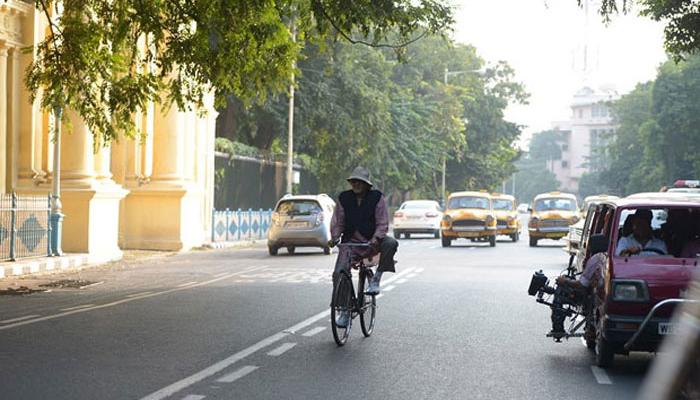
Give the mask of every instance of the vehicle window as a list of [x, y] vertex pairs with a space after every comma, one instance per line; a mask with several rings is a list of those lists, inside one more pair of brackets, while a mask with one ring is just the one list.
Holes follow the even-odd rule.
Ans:
[[540, 199], [535, 202], [535, 211], [563, 210], [564, 211], [576, 211], [576, 201], [572, 199], [566, 198], [543, 198], [545, 199]]
[[437, 208], [435, 204], [432, 202], [405, 202], [401, 207], [401, 209], [433, 209]]
[[494, 211], [495, 210], [512, 210], [513, 208], [513, 203], [511, 200], [501, 199], [494, 199], [492, 202]]
[[490, 208], [489, 201], [488, 199], [483, 197], [469, 196], [465, 196], [461, 197], [454, 197], [449, 200], [448, 208], [453, 209], [465, 208], [488, 209]]
[[322, 211], [320, 205], [316, 202], [312, 200], [291, 200], [289, 201], [283, 201], [278, 205], [277, 212], [282, 215], [310, 215], [318, 213]]
[[645, 256], [649, 257], [654, 256], [671, 256], [680, 257], [686, 244], [693, 240], [696, 234], [697, 224], [693, 224], [697, 213], [687, 208], [630, 208], [621, 211], [618, 226], [618, 241], [616, 245], [615, 255], [624, 255], [625, 248], [635, 245], [643, 247], [643, 251], [632, 255]]

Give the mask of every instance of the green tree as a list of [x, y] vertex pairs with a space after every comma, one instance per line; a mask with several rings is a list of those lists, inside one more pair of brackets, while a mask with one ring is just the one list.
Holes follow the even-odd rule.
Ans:
[[[442, 0], [359, 0], [348, 2], [321, 0], [113, 0], [72, 0], [66, 1], [36, 0], [35, 5], [49, 20], [50, 34], [37, 46], [35, 59], [27, 74], [27, 85], [34, 94], [41, 90], [43, 108], [69, 107], [79, 113], [95, 135], [96, 143], [107, 143], [122, 134], [133, 136], [137, 134], [132, 116], [150, 101], [174, 102], [186, 109], [202, 107], [209, 91], [214, 91], [217, 106], [223, 105], [227, 96], [233, 94], [247, 103], [264, 99], [268, 93], [279, 93], [287, 88], [304, 43], [326, 43], [330, 38], [373, 46], [393, 46], [400, 52], [405, 44], [427, 33], [441, 33], [453, 22], [451, 9]], [[295, 41], [291, 25], [296, 33]]]

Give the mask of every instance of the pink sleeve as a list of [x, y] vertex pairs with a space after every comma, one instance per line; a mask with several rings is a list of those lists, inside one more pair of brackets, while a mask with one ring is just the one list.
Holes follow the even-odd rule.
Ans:
[[375, 209], [375, 220], [376, 226], [375, 231], [373, 236], [379, 239], [383, 239], [387, 235], [388, 231], [389, 224], [389, 220], [386, 202], [384, 196], [382, 195]]
[[345, 221], [344, 210], [342, 206], [339, 201], [338, 202], [334, 210], [333, 216], [331, 222], [331, 239], [335, 241], [339, 239], [345, 228]]

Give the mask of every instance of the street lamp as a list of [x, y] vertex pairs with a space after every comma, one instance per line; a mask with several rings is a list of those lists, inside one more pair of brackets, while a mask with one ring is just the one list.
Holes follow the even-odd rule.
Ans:
[[[446, 66], [444, 72], [444, 85], [448, 85], [448, 77], [453, 76], [470, 73], [474, 73], [478, 75], [482, 75], [486, 69], [482, 68], [471, 70], [450, 71]], [[442, 201], [443, 207], [446, 207], [446, 161], [447, 155], [445, 154], [443, 158], [442, 165]]]
[[[291, 81], [289, 88], [288, 122], [288, 139], [287, 160], [286, 181], [287, 179], [286, 192], [289, 194], [293, 194], [293, 132], [294, 108], [294, 85], [295, 81], [294, 68], [296, 68], [296, 62], [293, 61]], [[292, 41], [296, 43], [296, 28], [294, 19], [292, 19], [291, 25]]]
[[51, 225], [51, 252], [53, 256], [60, 256], [63, 254], [61, 245], [62, 227], [62, 223], [64, 216], [62, 213], [62, 206], [60, 198], [60, 181], [61, 145], [62, 106], [54, 106], [54, 142], [52, 195], [50, 223]]

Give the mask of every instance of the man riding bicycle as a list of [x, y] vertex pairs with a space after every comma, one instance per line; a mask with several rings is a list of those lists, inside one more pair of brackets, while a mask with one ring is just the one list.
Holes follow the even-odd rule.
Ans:
[[[392, 237], [387, 235], [389, 220], [385, 198], [381, 192], [372, 188], [369, 171], [362, 167], [358, 166], [347, 179], [351, 186], [351, 190], [343, 191], [338, 198], [338, 203], [335, 209], [331, 223], [331, 245], [335, 244], [342, 237], [342, 242], [369, 242], [370, 246], [366, 248], [356, 247], [340, 247], [333, 277], [334, 284], [340, 272], [349, 269], [353, 259], [374, 257], [378, 252], [380, 256], [378, 269], [368, 286], [366, 293], [375, 295], [379, 293], [380, 282], [383, 272], [395, 272], [394, 263], [394, 256], [398, 247], [398, 242]], [[338, 326], [346, 326], [350, 317], [349, 313], [344, 313], [337, 321]]]

